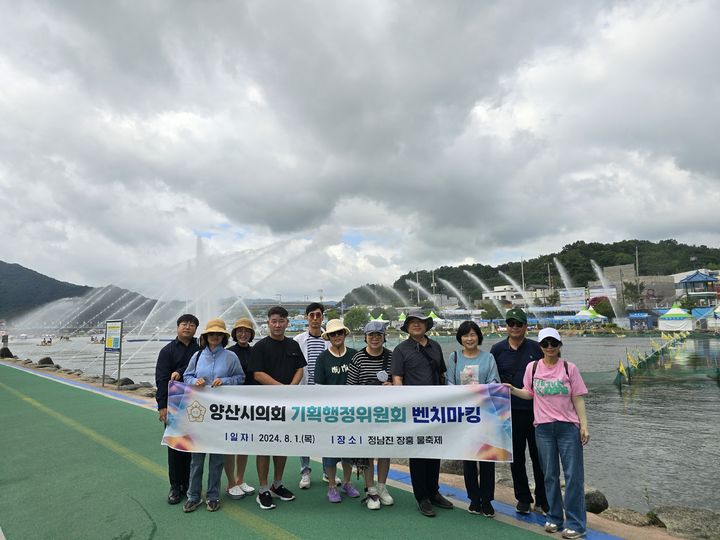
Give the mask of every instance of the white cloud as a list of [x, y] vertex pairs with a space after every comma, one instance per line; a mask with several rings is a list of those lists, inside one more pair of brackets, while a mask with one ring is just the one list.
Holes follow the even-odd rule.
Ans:
[[720, 70], [716, 61], [718, 5], [710, 1], [596, 2], [414, 2], [318, 2], [219, 4], [157, 2], [145, 5], [35, 2], [0, 4], [0, 174], [2, 258], [61, 279], [100, 286], [111, 281], [152, 295], [176, 294], [196, 249], [195, 232], [211, 234], [207, 248], [221, 269], [205, 269], [215, 286], [243, 295], [305, 298], [322, 288], [326, 297], [338, 297], [362, 283], [393, 282], [403, 271], [476, 261], [495, 265], [518, 253], [527, 258], [577, 240], [610, 241], [628, 238], [669, 238], [718, 246], [719, 234], [712, 225], [718, 201], [720, 168], [712, 134], [718, 122]]

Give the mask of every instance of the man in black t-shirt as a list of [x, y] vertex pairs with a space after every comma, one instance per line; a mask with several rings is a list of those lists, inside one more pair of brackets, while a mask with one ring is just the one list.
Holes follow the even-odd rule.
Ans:
[[[418, 311], [411, 311], [407, 316], [401, 330], [409, 334], [409, 338], [401, 343], [392, 351], [391, 367], [394, 385], [444, 385], [446, 368], [441, 347], [438, 343], [428, 338], [426, 334], [433, 325], [433, 320]], [[424, 516], [431, 517], [436, 516], [433, 506], [451, 510], [454, 505], [439, 493], [440, 459], [409, 458], [409, 466], [412, 486], [419, 510]]]
[[[268, 327], [269, 335], [258, 342], [252, 349], [249, 368], [258, 384], [265, 385], [280, 385], [299, 384], [303, 375], [303, 369], [306, 365], [305, 359], [297, 342], [284, 336], [288, 325], [288, 312], [282, 306], [274, 306], [268, 312]], [[257, 456], [257, 467], [260, 486], [259, 493], [256, 500], [262, 509], [273, 509], [276, 505], [271, 501], [273, 497], [286, 501], [291, 501], [295, 499], [295, 495], [282, 485], [282, 478], [287, 458], [286, 456], [273, 456], [274, 469], [272, 486], [268, 484], [269, 466], [270, 456]]]

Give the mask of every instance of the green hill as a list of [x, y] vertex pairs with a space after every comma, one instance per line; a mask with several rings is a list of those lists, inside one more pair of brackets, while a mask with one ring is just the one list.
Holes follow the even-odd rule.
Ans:
[[59, 281], [19, 265], [0, 261], [0, 319], [9, 319], [24, 313], [49, 302], [68, 297], [76, 297], [84, 295], [93, 288]]
[[[540, 256], [523, 262], [525, 284], [547, 285], [549, 279], [555, 286], [563, 284], [553, 261], [555, 256], [566, 269], [575, 286], [584, 286], [589, 282], [597, 279], [589, 261], [594, 260], [602, 267], [635, 263], [635, 251], [637, 246], [640, 275], [667, 275], [699, 268], [720, 268], [720, 249], [682, 244], [670, 239], [657, 242], [638, 240], [628, 240], [607, 244], [578, 241], [563, 247], [560, 252]], [[494, 266], [478, 264], [462, 265], [457, 267], [443, 266], [434, 270], [437, 285], [436, 292], [455, 296], [451, 291], [447, 291], [437, 280], [442, 278], [452, 283], [471, 301], [481, 297], [481, 288], [464, 273], [465, 269], [483, 280], [488, 287], [507, 285], [507, 281], [497, 272], [502, 271], [518, 282], [521, 282], [521, 262], [517, 261]], [[399, 299], [384, 287], [375, 283], [354, 289], [341, 300], [347, 305], [364, 304], [374, 305], [378, 303], [377, 296], [385, 303], [399, 305]], [[393, 287], [407, 298], [409, 289], [405, 279], [416, 281], [416, 272], [412, 271], [401, 276], [393, 283]], [[432, 274], [430, 270], [417, 271], [417, 278], [424, 289], [431, 290]]]

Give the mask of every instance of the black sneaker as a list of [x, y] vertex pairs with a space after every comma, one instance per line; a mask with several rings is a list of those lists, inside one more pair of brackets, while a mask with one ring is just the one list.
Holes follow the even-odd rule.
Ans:
[[207, 503], [207, 510], [211, 512], [214, 512], [220, 509], [220, 501], [218, 500], [208, 500]]
[[494, 518], [495, 516], [495, 511], [490, 501], [483, 501], [481, 504], [481, 509], [484, 516], [490, 518]]
[[189, 513], [194, 511], [195, 510], [203, 503], [202, 499], [201, 499], [193, 501], [194, 500], [187, 500], [183, 506], [183, 510], [185, 513]]
[[284, 501], [291, 501], [295, 499], [295, 495], [289, 490], [282, 485], [275, 487], [270, 487], [270, 492], [271, 496], [275, 498], [279, 498]]
[[181, 491], [177, 488], [171, 488], [171, 489], [168, 495], [167, 500], [168, 504], [174, 505], [180, 503], [182, 499]]
[[272, 509], [276, 508], [276, 505], [272, 501], [272, 497], [270, 491], [263, 491], [265, 492], [260, 492], [256, 498], [256, 501], [259, 505], [261, 509], [265, 510]]
[[430, 499], [431, 504], [440, 508], [447, 509], [451, 509], [454, 507], [453, 503], [444, 497], [438, 492], [433, 495]]
[[540, 513], [544, 516], [546, 516], [549, 511], [549, 505], [546, 503], [542, 504], [537, 504], [534, 506], [534, 510], [539, 513]]
[[475, 502], [471, 502], [468, 508], [468, 512], [472, 514], [476, 514], [478, 515], [482, 513], [480, 503]]
[[423, 500], [418, 502], [417, 505], [419, 510], [424, 516], [429, 517], [435, 517], [436, 515], [432, 505], [431, 501], [427, 499], [423, 499]]
[[518, 501], [518, 502], [516, 506], [516, 511], [521, 514], [526, 514], [526, 515], [530, 513], [530, 503], [528, 502], [522, 501]]

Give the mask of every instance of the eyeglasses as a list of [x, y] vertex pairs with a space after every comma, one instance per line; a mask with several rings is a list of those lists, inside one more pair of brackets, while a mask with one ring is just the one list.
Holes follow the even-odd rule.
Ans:
[[320, 313], [312, 312], [308, 314], [307, 313], [307, 317], [311, 319], [322, 319], [323, 317], [323, 313]]
[[345, 335], [345, 331], [343, 330], [339, 330], [331, 333], [326, 334], [330, 337], [343, 336]]
[[239, 327], [236, 329], [236, 333], [252, 333], [252, 330], [249, 329], [244, 327]]
[[520, 328], [524, 326], [526, 324], [524, 323], [519, 321], [513, 320], [507, 320], [506, 322], [507, 326], [512, 328], [516, 327]]
[[539, 344], [541, 348], [555, 348], [561, 345], [561, 342], [554, 338], [547, 338], [542, 340]]

